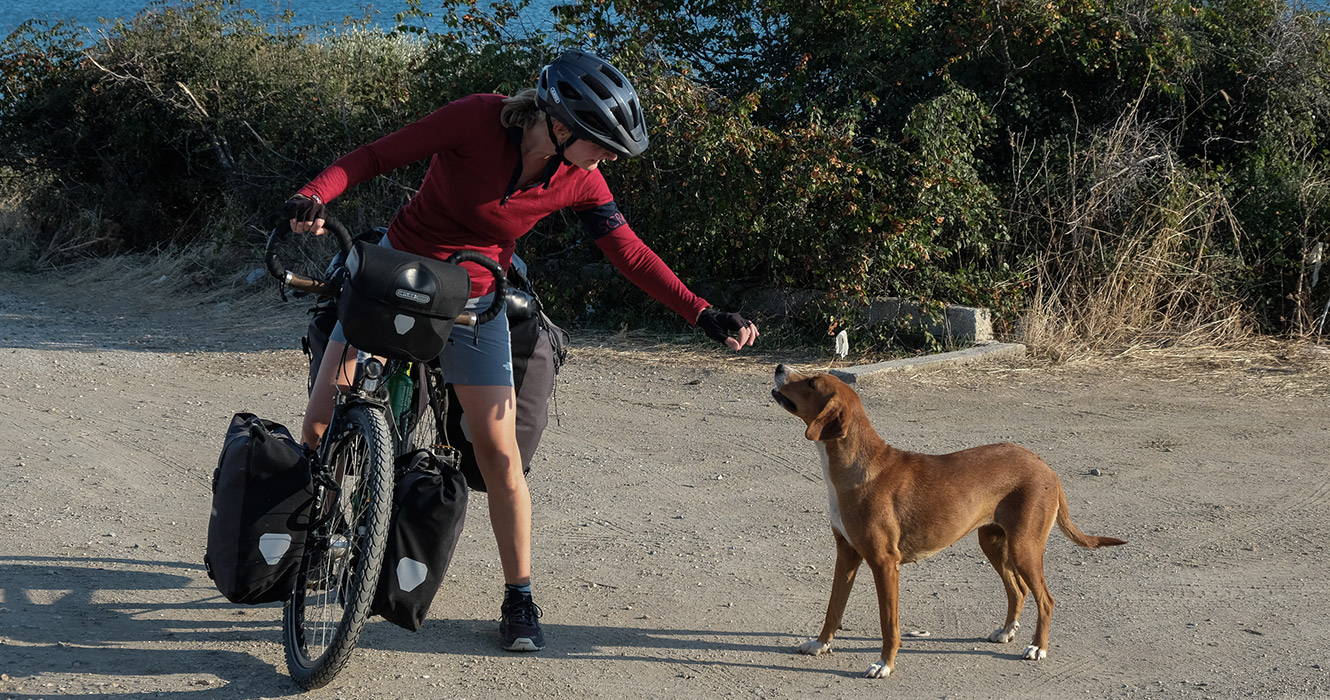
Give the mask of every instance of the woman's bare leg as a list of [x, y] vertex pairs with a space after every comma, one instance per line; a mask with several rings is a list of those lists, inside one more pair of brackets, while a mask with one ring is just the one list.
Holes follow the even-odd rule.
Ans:
[[491, 524], [496, 538], [505, 580], [509, 584], [525, 584], [531, 581], [531, 501], [516, 440], [515, 394], [512, 386], [470, 386], [454, 385], [456, 392], [470, 429], [471, 439], [478, 466], [486, 484]]
[[357, 355], [355, 348], [338, 341], [329, 339], [308, 401], [302, 426], [302, 442], [311, 448], [316, 448], [331, 419], [336, 393], [349, 390], [354, 374]]

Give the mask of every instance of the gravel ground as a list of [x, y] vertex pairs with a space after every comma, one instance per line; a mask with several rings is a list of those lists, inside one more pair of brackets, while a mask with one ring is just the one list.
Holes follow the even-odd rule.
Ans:
[[[349, 668], [313, 698], [779, 698], [892, 696], [930, 698], [1309, 698], [1330, 696], [1330, 637], [1323, 610], [1330, 503], [1330, 397], [1323, 360], [1284, 366], [1229, 362], [1221, 372], [1115, 363], [1053, 367], [1024, 363], [892, 373], [860, 386], [866, 406], [882, 436], [900, 448], [937, 453], [995, 441], [1018, 441], [1040, 452], [1062, 477], [1076, 523], [1088, 533], [1126, 538], [1129, 545], [1095, 552], [1077, 549], [1054, 531], [1045, 562], [1057, 603], [1047, 661], [1020, 661], [1032, 623], [1008, 646], [984, 641], [1006, 610], [1001, 585], [971, 537], [902, 573], [903, 628], [930, 632], [905, 641], [894, 676], [879, 681], [859, 678], [880, 647], [875, 598], [866, 572], [852, 596], [835, 654], [813, 659], [794, 651], [820, 627], [834, 555], [820, 468], [800, 422], [770, 401], [773, 355], [646, 347], [629, 339], [578, 339], [558, 381], [556, 409], [530, 478], [535, 508], [535, 590], [551, 645], [536, 655], [501, 652], [496, 632], [501, 576], [482, 494], [473, 499], [464, 539], [423, 631], [414, 634], [377, 620], [370, 623]], [[53, 281], [11, 276], [0, 279], [0, 624], [0, 698], [252, 698], [302, 695], [285, 673], [277, 606], [237, 607], [221, 599], [202, 570], [210, 477], [230, 415], [245, 410], [297, 427], [304, 396], [303, 304], [200, 300], [147, 285], [92, 284], [75, 291]]]

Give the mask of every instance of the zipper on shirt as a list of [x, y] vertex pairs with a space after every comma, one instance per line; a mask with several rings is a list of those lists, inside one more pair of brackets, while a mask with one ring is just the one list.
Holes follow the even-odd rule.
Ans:
[[515, 126], [507, 127], [507, 133], [509, 140], [514, 146], [517, 152], [517, 161], [513, 172], [506, 189], [500, 201], [500, 206], [506, 205], [509, 200], [515, 193], [522, 173], [523, 161], [521, 150], [522, 128]]

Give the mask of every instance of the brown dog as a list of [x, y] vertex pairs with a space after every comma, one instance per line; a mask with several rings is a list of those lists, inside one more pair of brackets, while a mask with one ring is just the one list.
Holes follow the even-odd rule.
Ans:
[[815, 656], [829, 651], [860, 564], [866, 560], [876, 583], [883, 642], [881, 658], [864, 673], [872, 679], [890, 675], [900, 643], [897, 603], [900, 565], [929, 558], [977, 528], [980, 546], [1005, 585], [1008, 603], [1005, 624], [988, 636], [989, 641], [1005, 643], [1013, 640], [1026, 595], [1033, 591], [1038, 613], [1035, 635], [1022, 657], [1030, 661], [1046, 658], [1053, 600], [1045, 584], [1042, 563], [1046, 541], [1054, 522], [1073, 543], [1088, 548], [1126, 544], [1122, 539], [1084, 535], [1070, 520], [1066, 498], [1055, 472], [1033, 452], [1015, 444], [992, 444], [943, 455], [929, 455], [897, 450], [881, 439], [871, 425], [858, 394], [841, 379], [828, 374], [802, 375], [778, 364], [772, 394], [777, 403], [807, 423], [805, 438], [816, 441], [828, 489], [831, 522], [837, 549], [834, 578], [824, 624], [818, 638], [800, 645], [799, 652]]

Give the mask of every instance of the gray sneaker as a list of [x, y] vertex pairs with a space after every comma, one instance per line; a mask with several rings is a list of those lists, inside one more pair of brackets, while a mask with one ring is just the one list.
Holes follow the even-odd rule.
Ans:
[[538, 651], [544, 648], [545, 642], [539, 622], [542, 612], [529, 595], [512, 592], [508, 592], [502, 605], [499, 631], [503, 638], [503, 648], [510, 651]]

